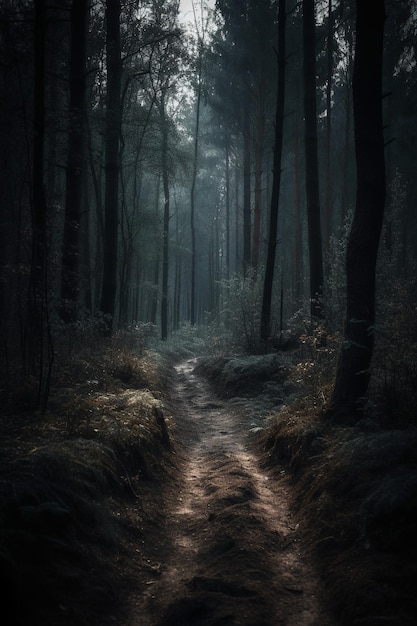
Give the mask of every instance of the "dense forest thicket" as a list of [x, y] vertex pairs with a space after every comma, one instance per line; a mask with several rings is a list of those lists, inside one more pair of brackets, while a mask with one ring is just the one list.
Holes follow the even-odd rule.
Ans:
[[[376, 247], [385, 205], [377, 273], [377, 318], [366, 313], [362, 339], [346, 327], [345, 347], [376, 338], [383, 381], [397, 394], [399, 381], [412, 388], [415, 334], [416, 175], [416, 2], [379, 2], [362, 17], [367, 36], [354, 101], [355, 55], [360, 36], [354, 1], [289, 2], [241, 1], [193, 2], [133, 0], [34, 2], [2, 0], [0, 7], [1, 147], [0, 190], [1, 206], [0, 253], [1, 369], [5, 390], [16, 379], [36, 381], [35, 404], [41, 405], [47, 398], [53, 362], [73, 334], [86, 331], [110, 334], [126, 329], [167, 338], [185, 324], [207, 328], [209, 336], [252, 352], [263, 352], [283, 342], [286, 334], [301, 334], [315, 320], [321, 334], [341, 335], [346, 311], [346, 253], [349, 233], [362, 229], [371, 241], [350, 254], [356, 276], [375, 273], [367, 251]], [[351, 232], [351, 222], [360, 201], [365, 210]], [[337, 403], [353, 401], [338, 386], [334, 398]], [[363, 293], [374, 290], [363, 284], [352, 287]], [[378, 215], [369, 207], [380, 197]], [[347, 313], [356, 325], [358, 311]]]

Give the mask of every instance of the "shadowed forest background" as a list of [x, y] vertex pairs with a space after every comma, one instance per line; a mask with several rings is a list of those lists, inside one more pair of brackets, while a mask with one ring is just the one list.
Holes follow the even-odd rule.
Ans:
[[[342, 333], [346, 298], [345, 253], [357, 192], [352, 86], [355, 40], [355, 6], [348, 2], [307, 2], [303, 16], [302, 3], [281, 3], [281, 39], [278, 35], [278, 2], [218, 2], [215, 7], [195, 2], [181, 12], [178, 2], [79, 3], [1, 3], [2, 166], [1, 171], [2, 228], [1, 263], [2, 367], [5, 378], [34, 377], [40, 384], [38, 404], [46, 401], [54, 356], [62, 350], [61, 343], [76, 333], [129, 331], [165, 339], [186, 325], [250, 352], [267, 351], [287, 334], [298, 334], [311, 319], [321, 320], [330, 335]], [[379, 345], [385, 369], [397, 364], [385, 377], [386, 384], [398, 386], [409, 358], [403, 352], [411, 347], [415, 295], [414, 256], [417, 228], [414, 207], [417, 192], [415, 178], [415, 8], [412, 2], [387, 2], [381, 90], [385, 151], [386, 205], [377, 272]], [[373, 229], [372, 216], [363, 228]], [[372, 19], [368, 39], [373, 43]], [[373, 265], [364, 258], [362, 268]], [[371, 88], [365, 79], [364, 93]]]
[[[30, 587], [39, 554], [48, 554], [46, 580], [54, 580], [54, 564], [68, 561], [49, 540], [63, 532], [67, 549], [81, 560], [69, 578], [79, 576], [89, 558], [113, 562], [106, 552], [116, 533], [104, 527], [99, 549], [89, 546], [101, 513], [93, 484], [102, 481], [125, 503], [125, 491], [153, 502], [148, 524], [171, 487], [176, 414], [172, 399], [175, 362], [198, 355], [201, 370], [222, 397], [264, 398], [250, 423], [264, 466], [287, 466], [295, 485], [292, 507], [308, 520], [305, 541], [314, 544], [338, 616], [350, 624], [413, 624], [416, 609], [410, 588], [417, 572], [405, 554], [416, 555], [417, 481], [415, 439], [417, 391], [417, 176], [417, 1], [265, 0], [105, 0], [0, 0], [0, 384], [3, 461], [0, 485], [0, 567], [15, 624], [29, 623], [15, 600], [22, 583], [43, 623], [53, 625], [62, 590], [46, 611], [43, 591]], [[62, 624], [104, 624], [83, 596], [105, 598], [108, 580], [98, 588], [78, 589], [76, 607]], [[18, 545], [33, 533], [38, 538], [29, 567]], [[81, 512], [76, 547], [67, 536], [73, 509]], [[342, 550], [346, 550], [355, 575], [342, 574]], [[84, 500], [86, 484], [94, 495], [93, 511]], [[63, 485], [46, 486], [56, 469]], [[74, 467], [78, 467], [76, 484], [64, 483]], [[145, 484], [157, 479], [157, 497]], [[368, 580], [377, 581], [378, 593], [370, 592]], [[40, 532], [46, 516], [52, 526]], [[116, 516], [114, 501], [108, 518]]]

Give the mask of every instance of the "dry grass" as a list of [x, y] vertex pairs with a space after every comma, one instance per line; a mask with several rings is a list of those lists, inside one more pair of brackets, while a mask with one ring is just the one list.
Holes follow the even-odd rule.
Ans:
[[410, 625], [416, 623], [417, 603], [415, 596], [415, 585], [417, 581], [417, 431], [364, 431], [357, 428], [338, 428], [326, 423], [321, 415], [309, 408], [306, 399], [279, 415], [260, 441], [264, 462], [274, 466], [284, 464], [291, 472], [294, 484], [294, 503], [305, 529], [305, 540], [314, 552], [337, 616], [344, 624], [372, 626], [380, 623]]
[[146, 352], [137, 355], [125, 345], [112, 341], [90, 342], [86, 340], [61, 357], [54, 375], [49, 405], [45, 415], [36, 415], [24, 407], [29, 405], [27, 389], [21, 395], [17, 386], [9, 396], [0, 420], [1, 450], [0, 479], [0, 583], [6, 592], [1, 611], [10, 624], [52, 626], [61, 625], [94, 626], [118, 623], [122, 618], [134, 571], [149, 570], [149, 562], [142, 557], [140, 550], [147, 526], [163, 511], [165, 482], [174, 465], [169, 439], [170, 415], [164, 403], [170, 366], [152, 353]]

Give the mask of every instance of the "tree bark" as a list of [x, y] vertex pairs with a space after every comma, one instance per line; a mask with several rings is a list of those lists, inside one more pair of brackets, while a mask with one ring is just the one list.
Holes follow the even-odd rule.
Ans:
[[60, 311], [61, 317], [66, 323], [75, 322], [77, 315], [77, 301], [79, 296], [80, 282], [79, 272], [80, 240], [80, 224], [83, 205], [85, 157], [85, 120], [86, 76], [88, 7], [88, 0], [73, 0], [71, 7], [70, 91], [70, 102], [69, 109], [70, 123], [66, 177], [66, 189], [63, 243], [61, 270], [61, 304]]
[[353, 100], [357, 178], [356, 207], [347, 248], [347, 298], [344, 342], [340, 352], [335, 383], [329, 415], [338, 423], [348, 424], [357, 420], [358, 414], [363, 408], [370, 378], [370, 367], [374, 343], [376, 262], [384, 212], [386, 191], [382, 104], [382, 70], [385, 11], [384, 0], [369, 3], [357, 0], [356, 45], [353, 79]]
[[161, 339], [166, 340], [168, 336], [168, 284], [169, 262], [169, 232], [170, 210], [170, 194], [169, 183], [168, 160], [168, 129], [166, 117], [164, 95], [162, 95], [160, 109], [162, 132], [162, 147], [161, 152], [162, 170], [164, 201], [163, 224], [163, 247], [162, 270], [162, 287], [161, 310]]
[[244, 273], [247, 273], [251, 265], [251, 176], [250, 167], [251, 163], [250, 154], [250, 117], [249, 106], [245, 102], [244, 113], [243, 148], [244, 153], [243, 156], [244, 161], [243, 166], [243, 265]]
[[333, 15], [332, 0], [328, 0], [328, 19], [327, 42], [327, 74], [326, 97], [326, 186], [325, 209], [325, 245], [327, 250], [329, 244], [331, 231], [332, 195], [331, 157], [332, 116], [332, 95], [333, 73], [333, 23], [334, 17]]
[[47, 236], [46, 232], [47, 214], [47, 208], [44, 184], [45, 121], [45, 51], [47, 24], [45, 0], [35, 0], [34, 49], [35, 75], [34, 100], [33, 176], [32, 187], [32, 250], [30, 288], [28, 315], [29, 319], [27, 333], [28, 345], [29, 373], [36, 376], [38, 381], [37, 396], [35, 400], [35, 407], [45, 409], [48, 397], [53, 354], [48, 315], [47, 266]]
[[107, 0], [106, 13], [107, 32], [106, 37], [107, 63], [106, 133], [105, 142], [105, 221], [103, 277], [100, 309], [106, 317], [106, 324], [108, 332], [112, 331], [114, 319], [117, 282], [118, 237], [119, 207], [119, 148], [121, 124], [121, 103], [120, 98], [121, 76], [120, 25], [120, 0]]
[[342, 190], [342, 204], [340, 220], [340, 226], [344, 225], [348, 212], [351, 206], [350, 197], [350, 187], [349, 164], [351, 160], [351, 94], [352, 88], [351, 84], [352, 78], [353, 54], [353, 34], [350, 25], [346, 25], [345, 36], [347, 43], [347, 56], [345, 76], [345, 114], [343, 167]]
[[297, 308], [300, 304], [303, 296], [302, 271], [302, 230], [301, 207], [300, 178], [300, 164], [299, 131], [298, 115], [295, 126], [294, 151], [294, 217], [295, 221], [294, 246], [294, 285], [295, 301]]
[[262, 173], [264, 146], [265, 124], [265, 110], [266, 88], [266, 82], [263, 76], [259, 83], [258, 116], [255, 152], [255, 169], [254, 192], [254, 213], [252, 243], [252, 266], [256, 271], [259, 263], [260, 249], [261, 223], [262, 203]]
[[271, 333], [271, 309], [273, 282], [276, 256], [279, 202], [281, 179], [281, 167], [283, 140], [285, 94], [285, 68], [286, 64], [285, 55], [286, 44], [285, 40], [286, 32], [286, 0], [280, 0], [278, 20], [279, 28], [278, 59], [278, 75], [277, 98], [275, 126], [275, 141], [273, 165], [273, 178], [270, 211], [269, 231], [267, 255], [264, 279], [261, 318], [261, 341], [266, 343]]
[[315, 5], [314, 0], [303, 0], [303, 72], [304, 94], [305, 130], [306, 191], [307, 205], [309, 252], [310, 268], [310, 287], [311, 313], [312, 317], [321, 318], [322, 314], [321, 298], [323, 283], [322, 243], [319, 188], [317, 136], [316, 76], [315, 14]]
[[201, 94], [202, 84], [201, 86], [202, 74], [202, 42], [199, 41], [199, 52], [198, 63], [197, 86], [196, 109], [196, 117], [194, 143], [194, 150], [190, 201], [191, 201], [190, 225], [191, 237], [191, 291], [190, 314], [190, 321], [191, 325], [195, 325], [195, 321], [196, 277], [196, 244], [195, 221], [195, 192], [198, 169], [198, 152], [199, 136], [200, 116]]
[[226, 263], [225, 272], [226, 280], [229, 280], [230, 276], [230, 206], [230, 165], [229, 142], [230, 140], [228, 127], [226, 125], [225, 134], [225, 197], [226, 219], [226, 223], [225, 227], [226, 233], [226, 239], [225, 243], [226, 251]]

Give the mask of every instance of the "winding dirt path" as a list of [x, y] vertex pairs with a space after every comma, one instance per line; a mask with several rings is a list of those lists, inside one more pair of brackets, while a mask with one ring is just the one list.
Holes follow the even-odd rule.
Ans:
[[190, 360], [177, 365], [176, 393], [178, 402], [177, 436], [183, 451], [183, 476], [177, 494], [172, 494], [163, 524], [158, 533], [158, 545], [153, 546], [154, 560], [161, 559], [155, 567], [158, 574], [149, 582], [146, 593], [137, 599], [131, 626], [224, 626], [231, 625], [256, 626], [331, 626], [335, 624], [320, 601], [320, 587], [308, 558], [301, 553], [297, 522], [289, 510], [288, 499], [289, 483], [284, 473], [278, 478], [261, 469], [254, 454], [248, 445], [247, 417], [216, 398], [210, 386], [194, 372], [195, 360]]

